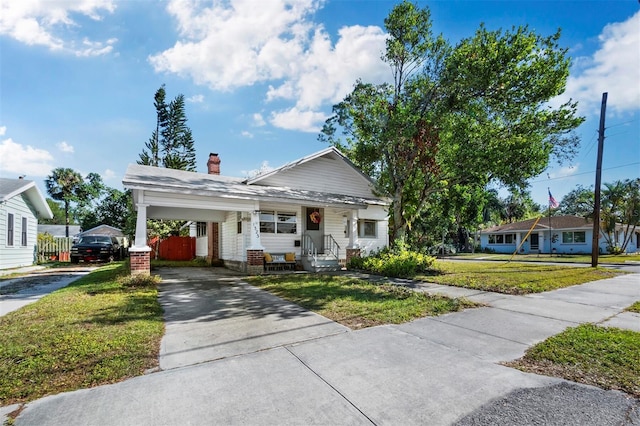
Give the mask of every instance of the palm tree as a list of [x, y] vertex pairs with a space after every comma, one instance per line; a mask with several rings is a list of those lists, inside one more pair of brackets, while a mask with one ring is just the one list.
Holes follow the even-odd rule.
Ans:
[[83, 177], [77, 172], [69, 168], [55, 168], [45, 181], [48, 194], [55, 200], [64, 201], [65, 221], [66, 226], [65, 231], [65, 236], [69, 238], [69, 212], [70, 202], [78, 200], [78, 193], [84, 185]]

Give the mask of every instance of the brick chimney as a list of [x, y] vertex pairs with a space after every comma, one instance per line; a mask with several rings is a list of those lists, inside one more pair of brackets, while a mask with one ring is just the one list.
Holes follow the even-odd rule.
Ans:
[[211, 174], [220, 175], [220, 165], [221, 161], [217, 153], [210, 153], [209, 159], [207, 163], [208, 170], [208, 174]]

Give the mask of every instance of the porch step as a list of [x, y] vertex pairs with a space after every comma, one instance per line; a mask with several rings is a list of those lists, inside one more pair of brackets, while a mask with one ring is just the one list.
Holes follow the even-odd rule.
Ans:
[[326, 272], [339, 271], [341, 268], [338, 261], [334, 256], [330, 255], [324, 255], [318, 254], [315, 259], [311, 256], [304, 256], [302, 259], [302, 263], [305, 270], [312, 272]]

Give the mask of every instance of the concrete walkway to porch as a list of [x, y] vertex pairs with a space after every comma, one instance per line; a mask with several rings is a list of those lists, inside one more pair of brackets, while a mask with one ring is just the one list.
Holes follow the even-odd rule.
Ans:
[[574, 384], [563, 380], [525, 373], [499, 364], [521, 356], [528, 347], [567, 328], [584, 322], [604, 323], [618, 317], [623, 308], [640, 299], [640, 275], [627, 275], [531, 296], [509, 296], [484, 292], [466, 293], [464, 289], [416, 283], [417, 289], [486, 302], [489, 306], [406, 323], [353, 331], [244, 283], [241, 277], [229, 272], [213, 275], [211, 269], [162, 269], [161, 301], [165, 309], [167, 331], [162, 347], [160, 363], [164, 371], [105, 386], [47, 397], [30, 403], [16, 420], [15, 425], [44, 425], [251, 424], [341, 424], [440, 425], [457, 424], [640, 425], [640, 402], [622, 393]]

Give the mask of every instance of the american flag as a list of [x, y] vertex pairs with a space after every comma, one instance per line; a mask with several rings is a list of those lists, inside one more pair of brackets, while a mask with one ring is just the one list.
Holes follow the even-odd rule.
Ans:
[[550, 191], [551, 190], [548, 190], [549, 198], [549, 204], [551, 208], [555, 208], [559, 207], [559, 204], [552, 195]]

